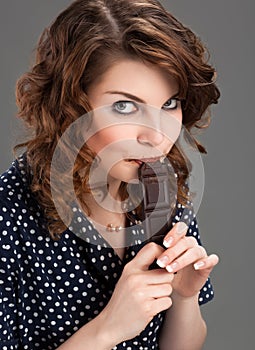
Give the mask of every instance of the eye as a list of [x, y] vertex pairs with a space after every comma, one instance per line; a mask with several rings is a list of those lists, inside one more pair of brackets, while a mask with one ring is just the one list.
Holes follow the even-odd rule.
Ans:
[[118, 113], [126, 115], [131, 114], [137, 111], [138, 109], [135, 103], [130, 101], [118, 101], [113, 104], [113, 109]]
[[179, 100], [178, 98], [172, 98], [170, 99], [164, 104], [162, 108], [166, 110], [173, 110], [177, 109]]

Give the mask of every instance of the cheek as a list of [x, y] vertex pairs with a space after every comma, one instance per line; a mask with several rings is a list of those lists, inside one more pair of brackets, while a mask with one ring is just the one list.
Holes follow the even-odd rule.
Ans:
[[165, 136], [164, 149], [167, 154], [171, 149], [177, 140], [180, 135], [182, 128], [182, 111], [178, 111], [171, 119], [166, 122], [163, 129], [164, 130], [163, 132]]
[[95, 152], [97, 153], [101, 151], [107, 146], [116, 143], [116, 142], [125, 140], [132, 139], [134, 138], [132, 126], [130, 129], [129, 127], [125, 125], [122, 126], [119, 126], [106, 128], [98, 132], [87, 141], [87, 145]]
[[179, 136], [182, 128], [182, 112], [180, 111], [181, 112], [176, 113], [168, 119], [164, 119], [164, 121], [162, 125], [162, 131], [165, 135], [168, 140], [171, 144], [175, 143]]
[[90, 138], [87, 142], [87, 144], [91, 150], [97, 153], [101, 151], [107, 144], [111, 142], [111, 138], [112, 139], [110, 134], [104, 131], [99, 131], [101, 132], [98, 132]]
[[182, 128], [182, 124], [183, 116], [182, 111], [181, 109], [180, 113], [179, 113], [177, 118], [179, 126], [177, 134], [178, 134], [177, 139], [179, 136]]
[[182, 109], [180, 107], [176, 112], [176, 114], [174, 116], [180, 125], [182, 125], [182, 121], [183, 117]]

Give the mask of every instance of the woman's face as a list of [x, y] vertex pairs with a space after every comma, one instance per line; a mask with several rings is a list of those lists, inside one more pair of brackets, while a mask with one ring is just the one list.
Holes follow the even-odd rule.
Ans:
[[98, 155], [108, 175], [108, 180], [131, 182], [137, 178], [139, 166], [144, 162], [154, 161], [168, 153], [178, 137], [181, 129], [182, 119], [181, 103], [178, 99], [178, 86], [175, 80], [166, 75], [164, 71], [152, 65], [129, 59], [125, 59], [114, 64], [98, 81], [91, 85], [87, 92], [89, 100], [94, 112], [92, 126], [95, 131], [92, 137], [87, 141], [87, 145]]

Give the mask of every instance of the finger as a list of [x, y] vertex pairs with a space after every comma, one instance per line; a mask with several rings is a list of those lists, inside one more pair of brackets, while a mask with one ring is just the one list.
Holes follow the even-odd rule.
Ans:
[[[188, 250], [194, 247], [199, 247], [197, 242], [195, 238], [193, 237], [184, 237], [176, 243], [173, 247], [169, 248], [162, 254], [160, 256], [157, 261], [158, 266], [162, 267], [163, 268], [170, 264], [173, 261], [179, 256], [181, 255]], [[200, 256], [197, 258], [201, 258]]]
[[166, 284], [170, 284], [172, 283], [174, 278], [174, 274], [172, 274], [168, 273], [165, 269], [156, 269], [147, 271], [144, 274], [144, 280], [146, 284], [151, 285]]
[[171, 273], [177, 272], [185, 267], [190, 265], [199, 260], [201, 261], [202, 257], [204, 259], [207, 255], [205, 249], [201, 246], [196, 245], [198, 246], [192, 248], [188, 250], [169, 265], [166, 266], [166, 270]]
[[186, 235], [188, 228], [188, 226], [183, 222], [178, 222], [178, 223], [174, 225], [174, 226], [165, 237], [163, 244], [166, 248], [169, 248], [171, 246], [172, 246], [178, 241]]
[[154, 316], [159, 313], [170, 308], [172, 304], [172, 301], [170, 297], [168, 296], [169, 297], [156, 298], [153, 302], [151, 309], [151, 313], [153, 317]]
[[219, 257], [215, 254], [211, 254], [211, 255], [204, 259], [202, 259], [198, 261], [193, 265], [195, 270], [212, 270], [214, 266], [216, 266], [217, 265], [219, 261]]
[[148, 270], [149, 266], [153, 263], [164, 250], [163, 248], [155, 243], [152, 242], [147, 244], [140, 250], [136, 256], [128, 265], [135, 269], [144, 270], [142, 271]]
[[144, 297], [157, 298], [167, 297], [170, 296], [173, 290], [171, 284], [167, 284], [153, 285], [146, 289], [145, 294], [144, 292]]

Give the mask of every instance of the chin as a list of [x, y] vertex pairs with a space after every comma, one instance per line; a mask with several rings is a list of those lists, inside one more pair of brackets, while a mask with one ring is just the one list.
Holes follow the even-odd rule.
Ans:
[[113, 167], [109, 173], [110, 178], [115, 179], [115, 181], [118, 181], [128, 183], [138, 183], [138, 166], [134, 166], [127, 163], [121, 163], [123, 164], [119, 164]]

